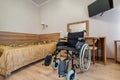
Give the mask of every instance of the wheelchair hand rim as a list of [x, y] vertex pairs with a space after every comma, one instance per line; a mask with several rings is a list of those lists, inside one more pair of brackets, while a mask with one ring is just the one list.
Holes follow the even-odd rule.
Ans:
[[[79, 58], [80, 68], [82, 72], [84, 72], [88, 70], [90, 66], [91, 59], [91, 55], [89, 47], [87, 44], [84, 44], [81, 49], [80, 52]], [[86, 65], [83, 65], [84, 61], [85, 50], [87, 49], [87, 47], [89, 51], [88, 54], [88, 59]]]

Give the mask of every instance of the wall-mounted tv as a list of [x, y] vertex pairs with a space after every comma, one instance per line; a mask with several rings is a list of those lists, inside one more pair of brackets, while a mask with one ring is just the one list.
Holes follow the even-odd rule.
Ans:
[[96, 15], [100, 13], [102, 13], [113, 8], [113, 0], [96, 0], [96, 1], [89, 5], [88, 4], [88, 9], [89, 17], [95, 16]]

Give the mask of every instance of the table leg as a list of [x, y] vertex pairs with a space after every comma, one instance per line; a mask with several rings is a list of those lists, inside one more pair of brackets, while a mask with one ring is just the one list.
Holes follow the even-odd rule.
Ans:
[[103, 46], [103, 48], [104, 52], [103, 50], [104, 57], [103, 61], [104, 59], [104, 64], [106, 64], [106, 38], [103, 38], [103, 43], [104, 41]]
[[95, 64], [95, 39], [93, 39], [93, 64]]
[[114, 51], [115, 59], [114, 57], [116, 63], [117, 61], [117, 43], [118, 42], [114, 41]]

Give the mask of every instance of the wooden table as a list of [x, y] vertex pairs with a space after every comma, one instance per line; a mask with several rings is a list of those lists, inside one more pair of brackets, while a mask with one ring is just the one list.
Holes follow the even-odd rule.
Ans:
[[120, 40], [115, 40], [114, 43], [114, 52], [115, 58], [114, 58], [116, 63], [119, 62], [120, 64], [120, 61], [118, 61], [117, 56], [117, 43], [120, 42]]
[[[105, 65], [106, 63], [106, 37], [96, 37], [86, 36], [85, 39], [92, 39], [93, 41], [93, 46], [92, 44], [93, 48], [93, 65], [95, 62], [95, 46], [97, 46], [100, 50], [101, 48], [101, 58], [103, 61]], [[95, 44], [95, 40], [97, 40], [97, 45]]]

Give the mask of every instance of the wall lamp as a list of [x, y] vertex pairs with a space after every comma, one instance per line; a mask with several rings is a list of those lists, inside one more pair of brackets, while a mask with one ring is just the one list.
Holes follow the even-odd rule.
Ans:
[[49, 26], [47, 25], [43, 22], [41, 22], [42, 28], [43, 29], [45, 29]]

